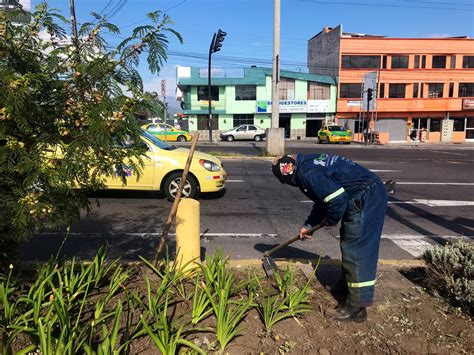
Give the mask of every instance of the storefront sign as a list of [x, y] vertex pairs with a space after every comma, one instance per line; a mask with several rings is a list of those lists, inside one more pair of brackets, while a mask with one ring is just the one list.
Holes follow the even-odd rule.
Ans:
[[[279, 100], [279, 113], [295, 113], [318, 112], [330, 112], [330, 104], [329, 100]], [[257, 113], [272, 113], [272, 102], [269, 100], [257, 100]]]
[[359, 100], [348, 100], [347, 103], [347, 107], [360, 107], [361, 105], [361, 101]]
[[307, 112], [312, 112], [310, 113], [317, 112], [330, 112], [330, 101], [328, 100], [307, 100]]
[[462, 109], [465, 110], [474, 110], [474, 99], [463, 99], [462, 102]]

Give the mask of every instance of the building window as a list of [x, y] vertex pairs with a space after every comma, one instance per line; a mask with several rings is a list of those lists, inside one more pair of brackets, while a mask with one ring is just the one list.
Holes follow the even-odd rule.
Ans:
[[420, 83], [420, 98], [424, 98], [424, 86], [426, 86], [422, 83]]
[[380, 83], [379, 90], [379, 98], [384, 98], [385, 96], [385, 83]]
[[429, 83], [428, 86], [428, 98], [434, 98], [443, 97], [444, 88], [444, 84], [442, 83]]
[[361, 84], [357, 83], [353, 84], [347, 84], [341, 83], [340, 86], [340, 98], [361, 98], [362, 94], [361, 89]]
[[407, 56], [392, 56], [391, 60], [391, 68], [393, 69], [397, 69], [408, 68], [408, 61], [409, 57]]
[[446, 68], [446, 56], [433, 56], [432, 59], [432, 68]]
[[389, 98], [405, 98], [405, 94], [406, 84], [389, 84]]
[[256, 86], [254, 85], [237, 85], [235, 88], [235, 100], [239, 101], [240, 100], [256, 100]]
[[441, 132], [441, 125], [442, 119], [437, 119], [431, 118], [430, 121], [430, 126], [429, 131], [432, 132]]
[[454, 97], [454, 83], [449, 83], [449, 96], [450, 98]]
[[387, 57], [385, 54], [382, 58], [382, 68], [385, 69], [387, 68]]
[[380, 60], [381, 60], [380, 56], [364, 56], [346, 55], [342, 55], [342, 68], [366, 69], [371, 68], [380, 68]]
[[[199, 101], [204, 100], [208, 101], [208, 86], [198, 86], [197, 91], [198, 89], [198, 99]], [[211, 101], [219, 101], [219, 87], [217, 86], [211, 86]]]
[[414, 58], [414, 68], [419, 68], [420, 66], [420, 55], [415, 55]]
[[314, 82], [308, 82], [308, 93], [307, 98], [310, 100], [329, 100], [330, 98], [330, 86], [331, 85]]
[[465, 118], [463, 117], [461, 118], [449, 118], [454, 121], [453, 127], [453, 131], [458, 132], [464, 132], [465, 124]]
[[450, 67], [451, 69], [455, 69], [456, 67], [456, 57], [455, 55], [451, 55], [450, 58], [451, 58], [450, 61]]
[[[209, 116], [207, 115], [197, 115], [198, 130], [208, 130], [208, 122]], [[213, 115], [212, 122], [212, 129], [214, 130], [218, 130], [218, 115]]]
[[422, 55], [422, 59], [421, 68], [426, 68], [426, 55]]
[[474, 68], [474, 56], [463, 56], [463, 68]]
[[419, 83], [414, 83], [413, 86], [413, 98], [418, 98], [419, 92]]
[[279, 84], [279, 100], [294, 100], [295, 98], [295, 79], [281, 78], [281, 80]]
[[428, 125], [428, 118], [414, 118], [412, 122], [415, 129], [427, 129]]
[[245, 124], [254, 124], [254, 115], [250, 114], [234, 114], [233, 117], [233, 127], [234, 127]]
[[459, 86], [459, 97], [474, 97], [474, 83], [460, 83]]

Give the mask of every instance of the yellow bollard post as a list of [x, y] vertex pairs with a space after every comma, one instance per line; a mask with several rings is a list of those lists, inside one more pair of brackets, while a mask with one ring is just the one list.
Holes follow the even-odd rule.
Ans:
[[176, 259], [177, 267], [188, 274], [197, 267], [197, 265], [200, 261], [200, 203], [196, 200], [187, 198], [180, 201], [177, 209], [176, 220], [176, 248], [177, 252]]

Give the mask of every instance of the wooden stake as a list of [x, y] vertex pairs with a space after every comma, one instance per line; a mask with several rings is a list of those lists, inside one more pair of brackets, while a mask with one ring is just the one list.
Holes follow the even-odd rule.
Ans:
[[175, 199], [172, 206], [167, 219], [163, 227], [163, 232], [154, 258], [153, 263], [156, 266], [161, 253], [162, 253], [165, 243], [168, 244], [168, 233], [176, 215], [176, 213], [181, 197], [182, 191], [184, 187], [189, 170], [193, 157], [195, 149], [199, 136], [199, 132], [196, 131], [191, 142], [191, 146], [185, 166], [182, 175], [179, 188], [176, 194]]

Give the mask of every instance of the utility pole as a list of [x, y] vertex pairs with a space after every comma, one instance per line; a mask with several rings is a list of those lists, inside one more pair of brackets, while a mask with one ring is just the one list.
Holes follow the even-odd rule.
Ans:
[[77, 24], [76, 17], [74, 0], [69, 0], [70, 4], [71, 23], [72, 29], [72, 39], [73, 43], [75, 46], [77, 51], [79, 51], [78, 32], [77, 28]]
[[280, 67], [280, 57], [279, 59], [280, 51], [280, 0], [274, 0], [274, 26], [273, 41], [272, 82], [272, 107], [271, 124], [271, 128], [279, 128], [279, 95]]
[[75, 9], [75, 5], [74, 0], [69, 0], [70, 4], [71, 23], [72, 29], [72, 41], [74, 45], [75, 49], [75, 56], [74, 54], [75, 60], [75, 66], [77, 66], [80, 62], [80, 47], [78, 35], [77, 24]]
[[271, 128], [266, 130], [266, 153], [269, 155], [280, 155], [284, 153], [284, 129], [279, 128], [279, 92], [280, 70], [280, 0], [274, 0], [274, 27], [273, 36], [272, 83], [272, 103], [271, 124]]

